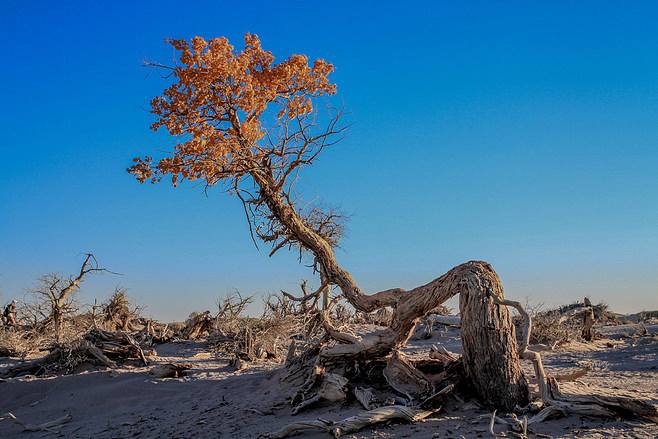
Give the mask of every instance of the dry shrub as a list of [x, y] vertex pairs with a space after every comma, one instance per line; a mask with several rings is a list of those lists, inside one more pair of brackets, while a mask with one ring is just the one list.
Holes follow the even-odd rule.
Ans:
[[[583, 325], [583, 317], [581, 313], [587, 307], [582, 303], [574, 303], [541, 312], [542, 304], [535, 307], [526, 306], [532, 317], [532, 329], [530, 339], [530, 343], [535, 344], [543, 344], [553, 347], [561, 345], [580, 338]], [[620, 323], [616, 315], [609, 310], [607, 304], [603, 303], [592, 306], [595, 320], [598, 325], [616, 325]]]
[[0, 328], [0, 357], [14, 357], [24, 359], [33, 354], [38, 352], [46, 343], [43, 336], [39, 332], [31, 330], [25, 330], [18, 328]]
[[[61, 349], [65, 351], [79, 342], [93, 329], [104, 329], [112, 331], [123, 330], [129, 330], [133, 331], [139, 327], [138, 307], [131, 307], [124, 290], [116, 289], [114, 293], [106, 303], [100, 306], [93, 306], [90, 311], [65, 314], [61, 320], [57, 329], [51, 311], [51, 305], [34, 294], [29, 295], [27, 300], [19, 301], [16, 306], [17, 326], [10, 328], [4, 327], [0, 328], [0, 356], [10, 356], [24, 359], [39, 352]], [[71, 309], [79, 310], [78, 306], [71, 305]], [[97, 313], [97, 308], [102, 309], [101, 313]]]
[[307, 341], [318, 335], [319, 321], [317, 308], [305, 309], [303, 305], [290, 299], [283, 295], [271, 295], [264, 302], [264, 310], [260, 318], [248, 317], [242, 315], [247, 305], [251, 302], [251, 298], [242, 298], [238, 293], [224, 299], [219, 305], [219, 311], [215, 320], [215, 331], [209, 335], [208, 341], [214, 351], [221, 354], [238, 355], [244, 359], [275, 358], [282, 358], [293, 338], [299, 342]]
[[122, 288], [116, 288], [109, 300], [101, 306], [102, 315], [100, 319], [102, 323], [102, 328], [110, 331], [123, 330], [123, 331], [136, 329], [137, 322], [140, 318], [141, 307], [132, 305], [126, 293], [126, 290]]
[[42, 302], [33, 300], [25, 300], [17, 302], [17, 316], [18, 326], [8, 331], [13, 331], [13, 334], [3, 335], [3, 340], [13, 340], [18, 343], [19, 351], [24, 353], [16, 356], [25, 356], [43, 350], [49, 350], [54, 346], [60, 343], [66, 343], [80, 338], [91, 326], [90, 319], [84, 314], [69, 315], [61, 321], [59, 331], [56, 330], [54, 321], [49, 314], [49, 307]]
[[530, 339], [530, 344], [543, 344], [552, 347], [567, 343], [578, 338], [583, 323], [574, 319], [570, 319], [566, 321], [561, 321], [562, 315], [558, 310], [549, 310], [549, 311], [537, 313], [532, 318], [532, 329]]
[[658, 323], [658, 311], [640, 311], [642, 312], [638, 313], [637, 318], [638, 322], [641, 322], [649, 324], [654, 324]]

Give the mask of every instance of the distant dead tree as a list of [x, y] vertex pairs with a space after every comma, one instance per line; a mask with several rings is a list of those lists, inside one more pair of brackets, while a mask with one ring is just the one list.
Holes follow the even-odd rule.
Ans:
[[38, 321], [39, 315], [44, 318], [38, 323], [44, 327], [52, 323], [56, 342], [60, 342], [62, 336], [63, 324], [67, 316], [75, 313], [78, 309], [75, 299], [75, 293], [79, 290], [80, 285], [88, 274], [102, 272], [106, 272], [109, 270], [100, 267], [95, 257], [92, 253], [87, 253], [78, 273], [65, 278], [56, 273], [47, 274], [39, 279], [39, 286], [31, 292], [37, 297], [36, 303], [32, 304], [28, 307], [34, 311], [34, 319]]
[[[139, 318], [141, 310], [140, 306], [131, 306], [130, 302], [125, 289], [117, 286], [108, 301], [102, 304], [101, 308], [103, 327], [109, 330], [120, 330], [125, 331], [132, 330], [135, 323]], [[94, 315], [96, 306], [95, 305], [92, 309]], [[92, 318], [95, 325], [95, 314]]]
[[3, 311], [2, 315], [5, 326], [12, 328], [17, 325], [16, 316], [16, 309], [15, 300], [13, 300], [6, 305]]

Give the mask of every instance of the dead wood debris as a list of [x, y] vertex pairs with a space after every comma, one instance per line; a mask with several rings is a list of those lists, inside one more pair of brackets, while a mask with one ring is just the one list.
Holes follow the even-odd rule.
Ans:
[[[540, 411], [527, 420], [521, 423], [515, 416], [505, 422], [516, 431], [525, 431], [526, 426], [537, 423], [554, 416], [565, 416], [571, 414], [586, 416], [610, 418], [619, 417], [635, 417], [658, 423], [658, 409], [649, 400], [623, 395], [588, 394], [582, 387], [573, 384], [569, 386], [570, 393], [562, 393], [556, 377], [549, 377], [545, 372], [540, 354], [528, 348], [532, 326], [532, 318], [518, 301], [493, 299], [500, 305], [514, 307], [519, 313], [522, 320], [519, 350], [519, 354], [521, 358], [532, 361], [540, 393]], [[562, 378], [566, 381], [573, 379], [587, 372], [580, 371]]]
[[171, 378], [180, 378], [185, 376], [186, 372], [192, 368], [191, 364], [186, 364], [162, 363], [154, 366], [148, 373], [158, 379]]
[[[620, 321], [615, 314], [609, 311], [607, 305], [603, 304], [592, 305], [589, 299], [585, 297], [583, 301], [544, 311], [536, 311], [532, 312], [533, 325], [530, 336], [530, 343], [534, 345], [543, 345], [553, 349], [558, 346], [581, 338], [586, 341], [590, 341], [597, 336], [595, 324], [602, 325], [619, 325]], [[517, 317], [516, 324], [522, 324], [522, 320]]]
[[435, 413], [433, 410], [420, 410], [400, 405], [382, 406], [372, 410], [362, 412], [356, 415], [337, 421], [333, 421], [322, 419], [301, 421], [290, 424], [275, 432], [261, 435], [261, 437], [271, 439], [280, 439], [300, 433], [312, 431], [317, 431], [330, 433], [335, 437], [340, 437], [345, 434], [353, 433], [362, 429], [368, 426], [387, 421], [396, 420], [407, 422], [416, 422], [426, 418]]
[[0, 421], [5, 420], [9, 420], [23, 427], [24, 431], [36, 432], [40, 431], [44, 431], [53, 433], [57, 433], [59, 432], [53, 428], [69, 422], [72, 420], [71, 414], [67, 414], [57, 419], [40, 424], [32, 424], [23, 422], [10, 412], [9, 412], [4, 415], [0, 416]]
[[[363, 339], [347, 331], [336, 329], [325, 313], [321, 317], [328, 336], [309, 348], [299, 352], [295, 344], [289, 350], [286, 362], [287, 373], [282, 379], [300, 389], [293, 399], [293, 413], [297, 413], [310, 405], [322, 400], [332, 402], [352, 397], [365, 409], [370, 411], [393, 405], [413, 410], [437, 410], [448, 396], [459, 390], [468, 394], [461, 357], [438, 345], [432, 346], [428, 359], [411, 361], [395, 349], [386, 361], [357, 357], [352, 365], [346, 364], [343, 357], [338, 361], [332, 357], [321, 357], [322, 346], [329, 342], [358, 344]], [[533, 361], [540, 389], [539, 400], [520, 410], [522, 418], [513, 413], [502, 416], [494, 414], [490, 418], [490, 428], [492, 432], [496, 423], [505, 425], [511, 429], [509, 434], [526, 438], [532, 425], [552, 417], [570, 414], [598, 417], [638, 417], [658, 423], [658, 413], [650, 402], [627, 395], [585, 394], [581, 386], [568, 383], [585, 375], [589, 369], [580, 369], [569, 373], [546, 376], [539, 353], [529, 350], [532, 328], [532, 319], [518, 302], [494, 299], [495, 303], [516, 308], [521, 316], [518, 327], [519, 357]], [[305, 431], [323, 431], [339, 435], [343, 430], [334, 428], [343, 421], [336, 422], [320, 419], [294, 423], [265, 437], [283, 437]], [[382, 384], [405, 398], [377, 398], [376, 394], [384, 392]], [[332, 387], [336, 376], [340, 377], [340, 385]], [[557, 382], [562, 382], [568, 393], [564, 393]], [[364, 421], [359, 428], [373, 424]]]
[[238, 296], [230, 296], [223, 301], [216, 317], [212, 319], [212, 328], [207, 338], [208, 343], [214, 352], [228, 357], [231, 365], [239, 369], [254, 361], [263, 360], [281, 361], [287, 358], [291, 360], [298, 348], [305, 348], [318, 340], [322, 333], [318, 310], [299, 303], [282, 294], [270, 296], [265, 302], [263, 314], [258, 318], [246, 317], [241, 315], [248, 300]]
[[138, 342], [136, 337], [124, 331], [114, 332], [104, 331], [96, 329], [90, 331], [81, 339], [65, 344], [56, 345], [46, 356], [10, 367], [0, 371], [0, 378], [11, 378], [26, 375], [44, 375], [75, 372], [81, 365], [88, 364], [113, 368], [119, 363], [127, 363], [131, 362], [144, 366], [148, 365], [147, 355], [151, 355], [150, 345]]

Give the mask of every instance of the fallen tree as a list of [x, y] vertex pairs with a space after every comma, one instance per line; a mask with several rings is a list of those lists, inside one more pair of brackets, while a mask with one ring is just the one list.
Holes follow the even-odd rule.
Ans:
[[12, 378], [25, 375], [33, 375], [37, 376], [44, 375], [75, 372], [79, 366], [86, 364], [114, 368], [119, 364], [130, 362], [144, 366], [148, 365], [147, 356], [151, 354], [149, 343], [138, 340], [136, 336], [124, 331], [114, 332], [104, 331], [95, 329], [88, 332], [80, 339], [55, 345], [48, 354], [40, 358], [22, 363], [0, 370], [0, 378]]
[[459, 265], [431, 282], [410, 290], [396, 288], [365, 295], [352, 276], [338, 261], [334, 252], [341, 216], [315, 205], [300, 210], [294, 189], [295, 177], [303, 166], [311, 165], [325, 148], [337, 142], [345, 129], [339, 125], [341, 113], [320, 115], [313, 104], [316, 98], [334, 94], [336, 89], [328, 78], [334, 67], [322, 59], [310, 65], [306, 56], [294, 55], [275, 65], [272, 53], [263, 50], [257, 36], [246, 34], [244, 49], [238, 53], [225, 37], [207, 41], [200, 37], [169, 41], [180, 55], [176, 66], [151, 65], [169, 70], [174, 83], [152, 102], [152, 111], [157, 117], [153, 129], [166, 128], [171, 135], [182, 138], [171, 153], [154, 162], [151, 157], [137, 158], [129, 170], [140, 182], [156, 182], [169, 175], [174, 185], [183, 180], [201, 180], [207, 188], [220, 184], [242, 202], [254, 244], [258, 240], [271, 246], [270, 256], [285, 248], [298, 250], [300, 259], [307, 258], [313, 271], [319, 274], [321, 286], [310, 294], [304, 286], [299, 300], [303, 303], [324, 293], [331, 286], [338, 287], [342, 295], [357, 311], [369, 313], [385, 308], [393, 310], [389, 326], [359, 337], [336, 329], [324, 314], [323, 323], [328, 337], [288, 360], [289, 382], [298, 385], [297, 408], [301, 409], [316, 398], [341, 399], [347, 385], [364, 363], [385, 362], [384, 377], [402, 388], [410, 384], [423, 390], [408, 393], [414, 404], [434, 390], [414, 365], [404, 360], [397, 352], [405, 345], [418, 321], [453, 296], [459, 294], [463, 350], [462, 364], [465, 377], [477, 398], [489, 407], [509, 411], [529, 403], [529, 389], [520, 364], [520, 352], [510, 315], [506, 307], [498, 304], [504, 301], [503, 287], [497, 274], [487, 262], [473, 261]]

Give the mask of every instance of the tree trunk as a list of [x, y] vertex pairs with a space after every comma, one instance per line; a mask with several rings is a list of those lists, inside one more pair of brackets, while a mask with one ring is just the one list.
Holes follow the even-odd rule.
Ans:
[[524, 406], [528, 401], [528, 387], [521, 368], [514, 328], [506, 308], [493, 303], [491, 295], [503, 299], [503, 289], [499, 278], [491, 266], [484, 262], [472, 261], [456, 267], [434, 281], [404, 293], [394, 309], [393, 321], [390, 327], [369, 334], [361, 338], [339, 332], [326, 321], [325, 326], [330, 336], [341, 343], [321, 349], [320, 357], [331, 360], [373, 359], [384, 356], [405, 345], [414, 328], [417, 321], [437, 306], [456, 294], [460, 294], [460, 303], [464, 367], [468, 378], [481, 401], [489, 406], [510, 411], [515, 405]]
[[62, 323], [63, 317], [62, 312], [58, 309], [60, 308], [55, 308], [52, 312], [53, 321], [54, 325], [55, 339], [56, 343], [59, 343], [61, 341], [62, 331]]
[[585, 310], [583, 318], [582, 337], [585, 341], [592, 341], [593, 337], [593, 326], [595, 321], [595, 317], [594, 312], [592, 307]]
[[491, 295], [503, 300], [502, 285], [497, 275], [487, 263], [473, 268], [475, 276], [466, 277], [461, 285], [460, 294], [461, 331], [465, 372], [472, 384], [481, 402], [490, 407], [512, 411], [516, 405], [521, 406], [527, 404], [528, 386], [521, 369], [513, 322], [506, 307], [494, 304]]
[[427, 284], [408, 291], [398, 288], [383, 291], [373, 294], [363, 294], [350, 274], [337, 262], [332, 246], [306, 224], [295, 209], [282, 195], [271, 172], [253, 170], [251, 174], [260, 189], [259, 193], [273, 215], [302, 246], [313, 253], [327, 279], [340, 288], [345, 298], [359, 311], [369, 312], [389, 306], [395, 310], [390, 327], [361, 338], [339, 332], [325, 320], [325, 326], [329, 333], [339, 344], [321, 349], [320, 357], [327, 360], [373, 359], [384, 356], [405, 345], [419, 320], [454, 295], [461, 294], [460, 307], [462, 314], [463, 347], [466, 373], [481, 400], [489, 406], [509, 410], [516, 405], [524, 405], [528, 399], [528, 387], [521, 370], [513, 326], [507, 309], [493, 304], [490, 294], [503, 299], [503, 288], [499, 278], [491, 266], [485, 262], [473, 261], [457, 266], [442, 276]]

